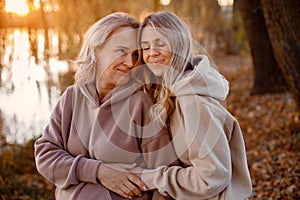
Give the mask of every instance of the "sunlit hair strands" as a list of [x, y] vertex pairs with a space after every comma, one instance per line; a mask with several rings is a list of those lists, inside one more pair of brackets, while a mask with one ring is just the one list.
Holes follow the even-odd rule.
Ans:
[[[156, 85], [154, 89], [154, 96], [157, 100], [156, 104], [152, 107], [150, 115], [152, 119], [153, 119], [161, 124], [165, 124], [167, 116], [171, 113], [174, 108], [174, 103], [171, 97], [173, 93], [170, 91], [171, 85], [175, 83], [177, 79], [181, 77], [187, 67], [191, 65], [192, 54], [193, 48], [193, 43], [191, 35], [187, 24], [180, 19], [174, 14], [170, 12], [163, 12], [151, 13], [146, 15], [141, 25], [138, 38], [139, 38], [139, 45], [141, 45], [141, 38], [144, 30], [147, 25], [152, 26], [167, 42], [170, 48], [172, 55], [169, 65], [169, 69], [162, 76], [162, 81], [160, 85]], [[149, 83], [150, 80], [146, 80], [151, 77], [149, 74], [145, 73], [145, 82]], [[149, 88], [146, 84], [145, 88], [148, 90]]]
[[131, 27], [135, 29], [139, 27], [139, 22], [133, 17], [126, 13], [122, 12], [116, 12], [102, 18], [89, 28], [85, 35], [82, 47], [79, 54], [77, 59], [75, 62], [78, 64], [79, 68], [75, 75], [75, 84], [80, 85], [86, 84], [95, 81], [95, 69], [96, 59], [95, 54], [96, 48], [100, 46], [104, 43], [106, 39], [110, 37], [111, 33], [115, 30], [120, 27]]

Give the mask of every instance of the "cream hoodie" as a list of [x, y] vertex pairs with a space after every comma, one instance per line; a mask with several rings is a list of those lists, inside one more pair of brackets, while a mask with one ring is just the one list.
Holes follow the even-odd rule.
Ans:
[[[42, 137], [37, 140], [35, 144], [35, 156], [37, 169], [41, 174], [56, 186], [56, 199], [61, 200], [69, 200], [74, 199], [83, 200], [102, 200], [123, 199], [110, 192], [99, 183], [96, 178], [97, 170], [101, 163], [126, 163], [130, 164], [138, 162], [141, 167], [149, 167], [153, 168], [170, 163], [176, 159], [175, 153], [172, 145], [169, 145], [170, 135], [166, 129], [162, 129], [149, 122], [148, 110], [153, 103], [152, 99], [141, 91], [138, 91], [138, 86], [133, 83], [123, 86], [107, 95], [100, 104], [93, 85], [87, 85], [82, 87], [70, 86], [63, 94], [56, 105], [51, 115], [49, 123], [45, 128]], [[141, 197], [133, 198], [135, 199], [153, 199], [147, 192]], [[156, 194], [155, 199], [165, 199], [165, 197]]]
[[177, 166], [168, 167], [164, 166], [151, 170], [143, 170], [142, 179], [150, 189], [156, 188], [163, 194], [168, 194], [176, 199], [181, 200], [217, 199], [236, 200], [244, 200], [251, 196], [252, 189], [250, 176], [247, 164], [245, 146], [242, 133], [239, 125], [236, 119], [224, 108], [220, 102], [225, 100], [229, 90], [228, 83], [224, 77], [211, 67], [207, 57], [202, 56], [197, 59], [201, 61], [195, 66], [194, 71], [187, 71], [182, 78], [178, 81], [170, 88], [176, 97], [176, 108], [170, 119], [170, 123], [174, 146], [177, 155], [182, 163], [183, 167]]

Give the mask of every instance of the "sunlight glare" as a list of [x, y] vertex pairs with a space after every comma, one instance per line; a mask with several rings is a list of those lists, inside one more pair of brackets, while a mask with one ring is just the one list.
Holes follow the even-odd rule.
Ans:
[[28, 14], [29, 12], [29, 10], [28, 5], [26, 0], [6, 0], [5, 3], [5, 11], [8, 12], [14, 13], [20, 16], [24, 16]]
[[218, 0], [219, 5], [222, 6], [232, 6], [234, 2], [234, 0]]
[[171, 1], [172, 0], [160, 0], [160, 3], [165, 6], [169, 5]]

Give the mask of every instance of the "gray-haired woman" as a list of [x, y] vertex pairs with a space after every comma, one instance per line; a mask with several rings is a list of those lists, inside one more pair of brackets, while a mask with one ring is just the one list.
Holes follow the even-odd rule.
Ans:
[[35, 142], [35, 158], [38, 171], [56, 186], [56, 199], [78, 199], [82, 200], [93, 199], [109, 200], [129, 198], [140, 199], [163, 199], [167, 198], [156, 192], [143, 192], [146, 186], [136, 175], [120, 170], [118, 163], [137, 163], [142, 167], [156, 167], [163, 164], [169, 164], [177, 159], [171, 145], [168, 145], [170, 136], [166, 128], [160, 128], [151, 123], [147, 112], [153, 103], [152, 99], [142, 92], [140, 87], [131, 76], [131, 70], [135, 65], [137, 58], [137, 30], [139, 23], [131, 16], [125, 13], [117, 12], [102, 18], [89, 28], [77, 60], [79, 68], [75, 76], [75, 84], [69, 87], [62, 95], [52, 112], [49, 124], [45, 127], [42, 137]]

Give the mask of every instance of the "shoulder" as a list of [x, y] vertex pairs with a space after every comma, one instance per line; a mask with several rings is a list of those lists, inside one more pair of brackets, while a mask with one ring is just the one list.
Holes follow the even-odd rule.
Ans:
[[71, 105], [73, 100], [74, 94], [75, 89], [76, 91], [76, 87], [75, 85], [71, 85], [67, 87], [65, 91], [63, 91], [63, 92], [58, 100], [57, 105], [58, 106], [61, 108], [63, 108], [67, 106], [68, 108], [69, 106], [67, 105]]
[[178, 103], [182, 112], [182, 114], [187, 115], [191, 115], [191, 113], [193, 113], [199, 115], [205, 114], [207, 118], [212, 118], [218, 121], [223, 121], [226, 126], [230, 126], [230, 124], [232, 124], [235, 119], [231, 114], [220, 102], [213, 98], [205, 96], [195, 95], [187, 95], [178, 99]]
[[63, 91], [61, 96], [64, 97], [72, 96], [72, 95], [74, 91], [76, 86], [75, 85], [71, 85], [69, 86], [64, 90], [66, 91]]
[[139, 90], [139, 91], [134, 92], [131, 97], [130, 99], [131, 103], [133, 103], [137, 105], [152, 105], [154, 102], [154, 100], [148, 95], [143, 91]]

